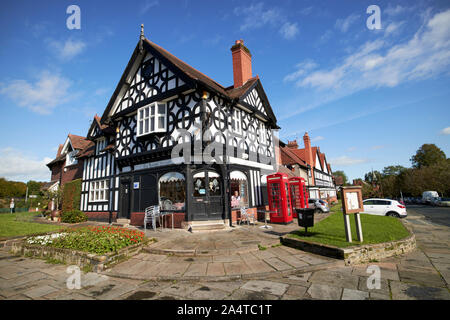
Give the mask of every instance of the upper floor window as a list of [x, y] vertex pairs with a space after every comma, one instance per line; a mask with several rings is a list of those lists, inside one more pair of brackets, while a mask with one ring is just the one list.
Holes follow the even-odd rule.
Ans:
[[167, 104], [155, 102], [143, 107], [138, 109], [137, 130], [137, 136], [140, 136], [152, 133], [159, 132], [165, 132], [167, 129], [166, 122], [167, 124]]
[[68, 166], [72, 165], [77, 164], [77, 160], [75, 156], [77, 152], [76, 150], [70, 151], [72, 152], [67, 153], [66, 158], [66, 164], [64, 165]]
[[106, 146], [106, 139], [104, 138], [97, 140], [96, 147], [96, 154], [98, 155], [102, 153], [105, 151], [102, 152], [102, 151]]
[[234, 133], [236, 133], [241, 134], [242, 132], [241, 115], [241, 113], [240, 109], [235, 108], [233, 109], [232, 124], [232, 129]]
[[266, 136], [266, 128], [264, 122], [260, 122], [260, 123], [259, 131], [260, 143], [266, 144], [267, 141]]

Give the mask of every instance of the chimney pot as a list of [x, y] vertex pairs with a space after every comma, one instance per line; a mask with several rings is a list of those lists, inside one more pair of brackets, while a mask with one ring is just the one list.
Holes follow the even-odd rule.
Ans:
[[231, 48], [232, 54], [233, 68], [233, 72], [234, 88], [240, 87], [248, 81], [252, 76], [252, 72], [251, 55], [249, 50], [244, 45], [244, 41], [241, 39], [235, 41], [235, 44]]

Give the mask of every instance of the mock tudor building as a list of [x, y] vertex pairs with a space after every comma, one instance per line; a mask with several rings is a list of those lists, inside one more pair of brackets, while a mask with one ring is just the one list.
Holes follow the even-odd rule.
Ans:
[[81, 208], [90, 218], [125, 219], [134, 225], [142, 225], [145, 209], [152, 205], [160, 205], [162, 210], [174, 212], [174, 227], [188, 228], [201, 224], [224, 225], [237, 218], [236, 201], [232, 202], [232, 195], [238, 195], [238, 206], [246, 206], [255, 215], [257, 208], [264, 205], [262, 190], [265, 175], [276, 172], [275, 149], [272, 129], [278, 129], [277, 121], [258, 76], [252, 77], [251, 53], [240, 39], [231, 47], [234, 85], [225, 87], [185, 63], [158, 45], [145, 38], [141, 29], [141, 36], [120, 80], [101, 118], [94, 121], [88, 134], [88, 139], [94, 143], [93, 147], [78, 157], [84, 161]]
[[327, 162], [325, 154], [320, 151], [320, 147], [312, 147], [310, 138], [307, 132], [306, 132], [303, 139], [305, 147], [300, 149], [296, 140], [288, 141], [288, 144], [284, 147], [280, 147], [282, 156], [281, 160], [283, 165], [293, 171], [294, 175], [302, 177], [307, 181], [310, 198], [324, 199], [325, 200], [329, 199], [333, 201], [337, 199], [336, 188], [334, 182], [330, 164]]

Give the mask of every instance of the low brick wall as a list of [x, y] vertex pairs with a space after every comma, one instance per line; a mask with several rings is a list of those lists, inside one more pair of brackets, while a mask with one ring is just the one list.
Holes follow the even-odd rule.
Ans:
[[[101, 211], [103, 212], [85, 212], [85, 213], [88, 218], [88, 220], [95, 221], [105, 222], [109, 222], [109, 212]], [[112, 222], [115, 222], [117, 218], [117, 212], [112, 212]]]
[[288, 237], [280, 237], [280, 241], [284, 245], [296, 248], [305, 251], [321, 255], [338, 259], [343, 259], [346, 265], [360, 264], [383, 259], [393, 256], [407, 253], [413, 251], [416, 247], [415, 235], [412, 234], [406, 238], [396, 241], [387, 242], [378, 244], [355, 246], [344, 248], [339, 248], [334, 246], [326, 245]]
[[117, 252], [113, 252], [102, 255], [98, 255], [90, 253], [69, 249], [57, 248], [46, 246], [27, 244], [25, 240], [13, 242], [11, 249], [11, 253], [28, 257], [49, 258], [57, 260], [69, 265], [76, 265], [81, 268], [86, 267], [91, 267], [94, 272], [100, 272], [128, 258], [137, 254], [142, 250], [143, 244], [137, 244], [127, 247], [121, 249]]

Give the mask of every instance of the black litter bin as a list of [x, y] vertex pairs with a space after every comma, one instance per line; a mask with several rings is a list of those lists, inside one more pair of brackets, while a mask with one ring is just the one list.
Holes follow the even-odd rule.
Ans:
[[298, 217], [298, 225], [305, 228], [305, 236], [307, 233], [307, 228], [309, 227], [313, 227], [314, 225], [314, 215], [315, 209], [313, 208], [298, 208], [294, 209], [296, 210]]

